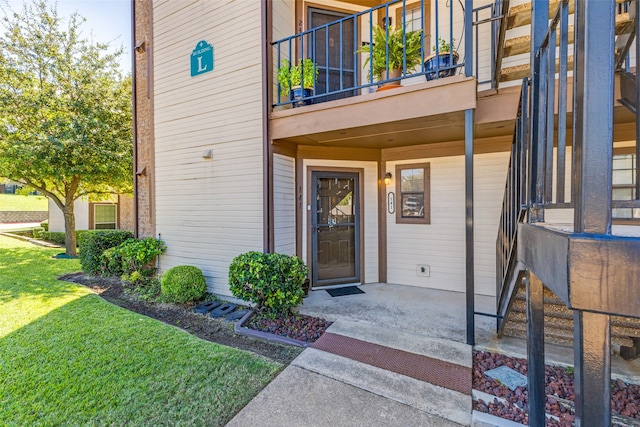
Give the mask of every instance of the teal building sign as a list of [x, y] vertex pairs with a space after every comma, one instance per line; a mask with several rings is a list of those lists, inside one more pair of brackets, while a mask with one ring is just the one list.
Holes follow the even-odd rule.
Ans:
[[191, 77], [192, 77], [209, 72], [214, 70], [214, 47], [204, 40], [200, 40], [192, 52], [190, 59], [191, 67]]

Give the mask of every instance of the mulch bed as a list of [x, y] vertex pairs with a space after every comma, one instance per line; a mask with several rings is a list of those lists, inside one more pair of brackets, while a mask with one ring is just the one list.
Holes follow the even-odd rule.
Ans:
[[[474, 400], [473, 406], [475, 410], [493, 415], [523, 424], [528, 425], [528, 393], [526, 388], [518, 387], [514, 391], [485, 375], [485, 371], [501, 366], [506, 366], [526, 376], [527, 372], [527, 359], [510, 357], [505, 355], [481, 351], [474, 352], [473, 389], [487, 393], [506, 400], [502, 402], [497, 399], [491, 402], [486, 402], [482, 400]], [[547, 419], [547, 426], [569, 427], [574, 425], [574, 375], [571, 368], [546, 365], [545, 372], [546, 413], [554, 417]], [[617, 426], [640, 425], [640, 386], [633, 384], [629, 384], [619, 379], [611, 381], [611, 389], [613, 420], [612, 425]]]
[[200, 314], [192, 313], [193, 305], [166, 304], [142, 301], [125, 292], [120, 279], [116, 277], [108, 277], [92, 276], [81, 273], [75, 273], [62, 276], [58, 279], [87, 286], [104, 299], [116, 305], [178, 327], [202, 339], [228, 346], [256, 353], [283, 364], [289, 364], [303, 349], [298, 347], [288, 346], [245, 336], [234, 332], [234, 324], [221, 319], [216, 319]]

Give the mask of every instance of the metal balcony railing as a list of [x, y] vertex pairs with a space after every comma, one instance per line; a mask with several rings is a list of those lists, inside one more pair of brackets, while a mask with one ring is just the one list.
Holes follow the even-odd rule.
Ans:
[[[462, 72], [465, 59], [455, 51], [461, 48], [464, 32], [472, 30], [472, 22], [464, 19], [464, 10], [461, 3], [452, 2], [442, 11], [443, 5], [436, 1], [429, 7], [429, 2], [421, 0], [418, 6], [407, 9], [407, 0], [395, 0], [273, 42], [272, 47], [276, 71], [277, 93], [273, 106], [292, 104], [298, 106], [352, 96], [372, 91], [380, 85], [400, 83], [403, 79], [425, 77], [429, 80], [436, 79]], [[453, 20], [457, 13], [463, 22], [462, 28]], [[367, 60], [371, 54], [374, 60]], [[433, 12], [434, 20], [429, 18]], [[433, 28], [429, 27], [433, 21]]]

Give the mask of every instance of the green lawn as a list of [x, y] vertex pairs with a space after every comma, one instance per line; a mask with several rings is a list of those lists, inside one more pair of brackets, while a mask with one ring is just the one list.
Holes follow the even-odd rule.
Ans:
[[100, 425], [155, 426], [208, 426], [223, 425], [278, 373], [282, 366], [250, 353], [200, 340], [178, 329], [107, 303], [84, 287], [56, 280], [58, 275], [79, 270], [78, 260], [51, 259], [58, 249], [48, 250], [0, 236], [0, 426]]
[[42, 196], [29, 195], [29, 196], [10, 194], [0, 194], [0, 211], [48, 211], [48, 203], [46, 197]]

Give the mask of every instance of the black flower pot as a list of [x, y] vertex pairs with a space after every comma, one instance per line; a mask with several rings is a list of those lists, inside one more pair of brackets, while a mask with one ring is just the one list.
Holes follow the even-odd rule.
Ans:
[[447, 52], [432, 55], [424, 62], [425, 76], [428, 81], [438, 78], [448, 77], [455, 75], [457, 68], [442, 69], [444, 68], [453, 66], [458, 63], [459, 56], [455, 51], [452, 55], [448, 52]]
[[313, 100], [308, 98], [313, 96], [313, 89], [297, 87], [291, 89], [290, 94], [290, 100], [293, 101], [293, 108], [313, 104]]

